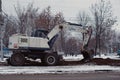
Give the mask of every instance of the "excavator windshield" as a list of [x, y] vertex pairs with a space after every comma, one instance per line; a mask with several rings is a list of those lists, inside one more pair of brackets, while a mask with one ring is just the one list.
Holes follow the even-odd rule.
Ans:
[[46, 38], [48, 33], [48, 31], [46, 30], [39, 30], [41, 29], [37, 30], [34, 32], [33, 32], [31, 36], [34, 37], [39, 37]]

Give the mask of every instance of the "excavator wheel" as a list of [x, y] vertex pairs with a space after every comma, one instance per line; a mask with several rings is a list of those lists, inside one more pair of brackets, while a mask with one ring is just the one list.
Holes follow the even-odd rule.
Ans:
[[49, 53], [45, 55], [44, 60], [45, 65], [50, 66], [52, 66], [57, 65], [59, 58], [58, 60], [58, 55], [57, 54], [53, 54]]
[[13, 56], [10, 57], [10, 64], [14, 66], [23, 66], [25, 63], [25, 58], [23, 54], [19, 53], [15, 53], [11, 55]]

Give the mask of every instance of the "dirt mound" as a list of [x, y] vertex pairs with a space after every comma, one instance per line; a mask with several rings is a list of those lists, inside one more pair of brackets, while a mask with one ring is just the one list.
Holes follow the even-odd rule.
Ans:
[[116, 60], [108, 58], [106, 59], [99, 58], [95, 58], [93, 59], [87, 62], [89, 62], [94, 63], [98, 65], [107, 65], [116, 66], [120, 66], [120, 60]]
[[[107, 59], [98, 58], [94, 58], [94, 59], [87, 61], [79, 60], [81, 61], [61, 61], [59, 64], [59, 66], [74, 65], [85, 65], [83, 64], [92, 65], [90, 64], [99, 65], [105, 65], [116, 66], [120, 66], [120, 60], [116, 60], [107, 58]], [[44, 65], [39, 62], [33, 61], [26, 61], [28, 62], [24, 65], [27, 66], [42, 66]], [[7, 66], [9, 65], [5, 62], [0, 62], [0, 66]]]
[[83, 60], [79, 61], [75, 61], [67, 62], [63, 62], [63, 64], [70, 65], [84, 64], [89, 64], [102, 65], [107, 65], [116, 66], [120, 66], [120, 60], [115, 60], [107, 58], [107, 59], [98, 58], [94, 58], [94, 59], [87, 61], [81, 61]]
[[[86, 64], [91, 65], [91, 64], [98, 65], [105, 65], [116, 66], [120, 66], [120, 60], [116, 60], [108, 58], [106, 59], [98, 58], [94, 58], [94, 59], [87, 61], [79, 60], [81, 61], [62, 61], [58, 64], [61, 66], [70, 65], [82, 65]], [[33, 62], [29, 61], [31, 62], [27, 61], [29, 62], [25, 65], [32, 66], [30, 65], [34, 66], [32, 65], [37, 66], [42, 66], [42, 64], [41, 63], [32, 61]]]

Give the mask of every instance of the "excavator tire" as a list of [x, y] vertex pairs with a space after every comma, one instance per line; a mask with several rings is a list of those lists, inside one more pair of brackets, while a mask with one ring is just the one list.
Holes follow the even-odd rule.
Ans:
[[53, 54], [49, 53], [45, 55], [44, 60], [45, 65], [49, 66], [53, 66], [57, 65], [59, 58], [58, 60], [58, 55], [57, 54]]
[[11, 55], [13, 56], [10, 57], [10, 64], [13, 66], [23, 66], [25, 63], [25, 58], [23, 54], [19, 53], [15, 53]]

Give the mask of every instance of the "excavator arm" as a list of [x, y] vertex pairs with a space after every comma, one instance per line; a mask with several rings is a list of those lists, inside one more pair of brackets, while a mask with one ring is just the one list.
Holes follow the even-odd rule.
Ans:
[[90, 60], [91, 59], [93, 54], [94, 54], [94, 51], [93, 50], [89, 50], [88, 48], [89, 44], [92, 34], [92, 27], [91, 26], [84, 28], [82, 25], [70, 23], [65, 23], [67, 24], [61, 24], [56, 26], [48, 35], [48, 36], [51, 40], [52, 36], [54, 39], [53, 35], [54, 35], [61, 31], [66, 29], [72, 31], [79, 32], [77, 33], [82, 33], [83, 41], [82, 40], [82, 45], [80, 49], [81, 50], [81, 54], [82, 54], [84, 58], [83, 61]]
[[62, 30], [66, 30], [78, 32], [78, 33], [82, 33], [83, 36], [82, 49], [80, 50], [84, 50], [84, 48], [88, 47], [89, 42], [91, 38], [92, 32], [92, 28], [90, 27], [84, 28], [82, 25], [73, 23], [63, 23], [65, 24], [60, 24], [56, 26], [49, 32], [47, 36], [49, 40], [48, 45], [49, 43], [49, 45], [51, 48], [58, 36], [58, 33], [62, 32]]

